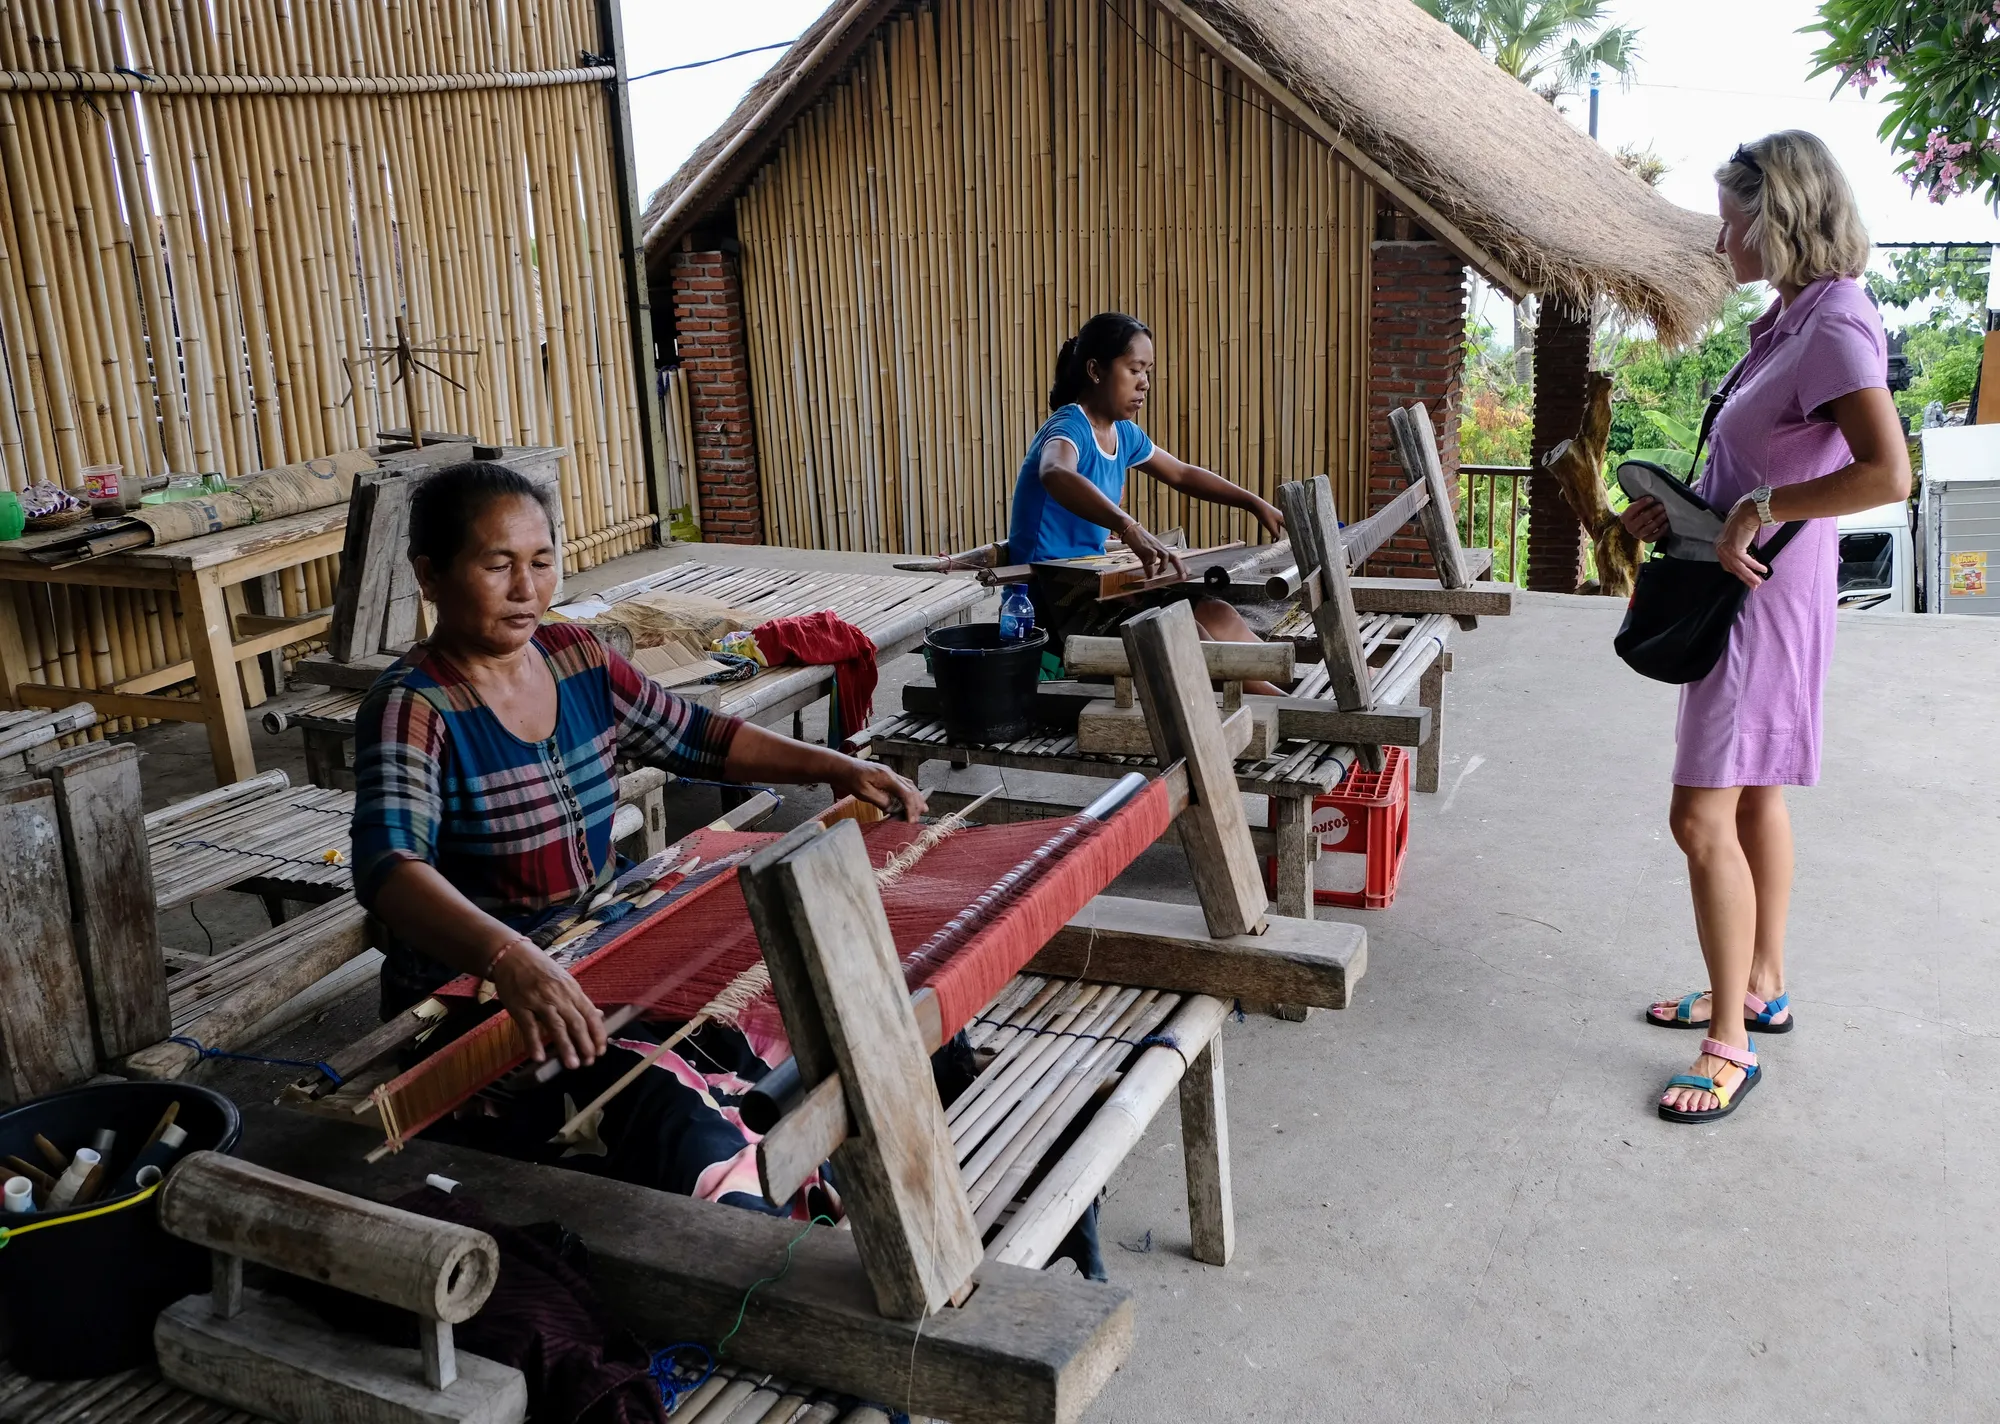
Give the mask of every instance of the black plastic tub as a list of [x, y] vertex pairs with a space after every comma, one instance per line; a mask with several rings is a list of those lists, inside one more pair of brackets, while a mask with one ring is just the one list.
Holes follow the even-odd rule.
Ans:
[[[13, 1236], [0, 1250], [0, 1302], [10, 1325], [12, 1363], [24, 1374], [45, 1379], [84, 1379], [153, 1363], [153, 1323], [161, 1308], [188, 1294], [208, 1289], [210, 1270], [206, 1251], [167, 1235], [157, 1223], [157, 1194], [138, 1201], [129, 1193], [62, 1212], [0, 1218], [6, 1226], [52, 1225]], [[42, 1166], [33, 1138], [38, 1132], [66, 1154], [88, 1144], [97, 1130], [109, 1128], [118, 1134], [110, 1165], [114, 1176], [123, 1171], [171, 1102], [179, 1102], [176, 1123], [188, 1133], [182, 1154], [204, 1149], [233, 1152], [242, 1132], [237, 1105], [213, 1090], [190, 1084], [136, 1081], [78, 1087], [0, 1112], [0, 1151]]]
[[1002, 640], [998, 623], [969, 623], [933, 629], [926, 637], [927, 657], [940, 700], [948, 735], [953, 741], [987, 744], [1011, 741], [1026, 735], [1034, 726], [1035, 693], [1047, 632], [1037, 629], [1024, 639]]

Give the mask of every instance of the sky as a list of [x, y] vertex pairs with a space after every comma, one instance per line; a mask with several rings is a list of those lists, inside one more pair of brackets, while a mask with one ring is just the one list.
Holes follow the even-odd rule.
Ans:
[[[1847, 91], [1833, 98], [1831, 78], [1808, 80], [1815, 38], [1797, 32], [1817, 16], [1812, 0], [1610, 0], [1610, 19], [1639, 30], [1640, 65], [1630, 88], [1608, 73], [1600, 107], [1600, 140], [1613, 149], [1625, 143], [1652, 148], [1670, 167], [1660, 187], [1671, 200], [1700, 211], [1714, 211], [1713, 169], [1739, 143], [1785, 127], [1810, 129], [1828, 142], [1853, 182], [1869, 231], [1879, 241], [2000, 241], [2000, 217], [1971, 195], [1936, 204], [1912, 194], [1894, 170], [1896, 159], [1875, 133], [1886, 110], [1879, 96], [1864, 100]], [[732, 0], [711, 6], [683, 0], [627, 0], [624, 13], [629, 71], [633, 74], [792, 38], [824, 7], [820, 0]], [[636, 81], [630, 86], [639, 184], [647, 194], [667, 179], [702, 139], [719, 126], [742, 94], [782, 52], [772, 51], [698, 69]], [[1565, 103], [1570, 121], [1585, 125], [1588, 103], [1581, 98]]]

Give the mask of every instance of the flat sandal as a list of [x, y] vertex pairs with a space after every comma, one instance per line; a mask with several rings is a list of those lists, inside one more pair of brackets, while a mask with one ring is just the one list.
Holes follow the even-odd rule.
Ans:
[[1675, 1074], [1669, 1081], [1668, 1088], [1689, 1087], [1713, 1094], [1720, 1105], [1713, 1109], [1687, 1110], [1669, 1107], [1663, 1100], [1657, 1106], [1659, 1116], [1666, 1121], [1689, 1124], [1712, 1122], [1728, 1116], [1762, 1078], [1753, 1042], [1749, 1049], [1740, 1049], [1711, 1038], [1705, 1038], [1701, 1044], [1700, 1053], [1720, 1058], [1744, 1069], [1744, 1078], [1732, 1088], [1725, 1089], [1713, 1076], [1690, 1073]]
[[[1745, 1030], [1774, 1034], [1789, 1033], [1795, 1026], [1795, 1017], [1788, 1012], [1789, 994], [1785, 992], [1768, 1002], [1745, 992]], [[1712, 1021], [1692, 1021], [1691, 1014], [1694, 1004], [1707, 990], [1697, 990], [1689, 993], [1679, 1001], [1672, 1015], [1663, 1017], [1656, 1013], [1657, 1004], [1649, 1004], [1644, 1014], [1645, 1021], [1657, 1027], [1686, 1030], [1707, 1030]], [[1781, 1013], [1786, 1015], [1781, 1021], [1774, 1017]]]

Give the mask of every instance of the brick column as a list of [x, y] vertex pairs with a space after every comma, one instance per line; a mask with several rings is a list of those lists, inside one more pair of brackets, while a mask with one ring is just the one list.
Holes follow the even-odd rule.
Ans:
[[[1376, 240], [1372, 245], [1368, 427], [1368, 514], [1380, 509], [1404, 489], [1408, 479], [1395, 453], [1389, 421], [1390, 409], [1421, 401], [1431, 413], [1446, 481], [1456, 501], [1464, 357], [1466, 288], [1463, 261], [1448, 248], [1417, 233], [1413, 240]], [[1435, 577], [1435, 569], [1418, 523], [1411, 521], [1370, 559], [1363, 572], [1378, 576]], [[1408, 219], [1391, 218], [1391, 230], [1409, 231]], [[1364, 512], [1342, 511], [1341, 516], [1350, 523]]]
[[[1576, 436], [1585, 412], [1592, 341], [1590, 313], [1558, 295], [1545, 295], [1540, 299], [1534, 351], [1534, 411], [1529, 465], [1538, 470], [1544, 455], [1560, 442]], [[1528, 589], [1574, 594], [1583, 581], [1587, 543], [1582, 525], [1568, 505], [1556, 479], [1537, 476], [1529, 479]]]
[[751, 415], [751, 390], [740, 282], [728, 255], [719, 251], [672, 253], [669, 262], [678, 356], [686, 375], [692, 426], [699, 516], [705, 542], [752, 544], [764, 542], [764, 521]]

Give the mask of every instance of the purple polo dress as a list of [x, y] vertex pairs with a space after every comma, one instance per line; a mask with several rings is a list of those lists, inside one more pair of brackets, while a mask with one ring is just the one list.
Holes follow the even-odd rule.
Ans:
[[[1723, 659], [1708, 676], [1681, 689], [1674, 784], [1705, 788], [1816, 784], [1819, 775], [1823, 691], [1835, 641], [1838, 553], [1837, 520], [1813, 519], [1771, 564], [1772, 575], [1747, 598]], [[1860, 388], [1886, 387], [1886, 339], [1879, 315], [1856, 280], [1829, 276], [1808, 287], [1785, 309], [1776, 304], [1750, 325], [1751, 344], [1742, 364], [1745, 372], [1716, 422], [1699, 492], [1725, 510], [1762, 482], [1776, 487], [1821, 477], [1852, 462], [1850, 450], [1825, 405]]]

